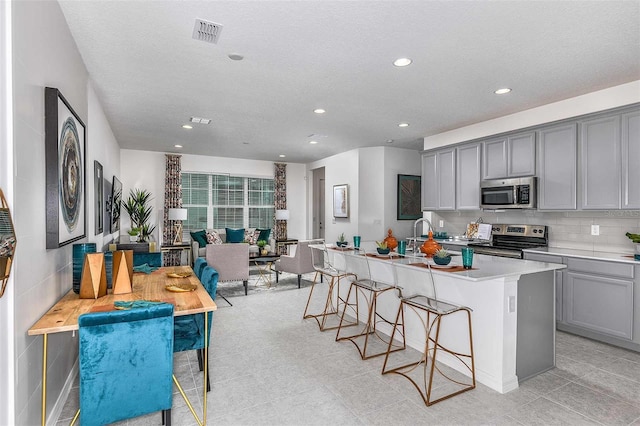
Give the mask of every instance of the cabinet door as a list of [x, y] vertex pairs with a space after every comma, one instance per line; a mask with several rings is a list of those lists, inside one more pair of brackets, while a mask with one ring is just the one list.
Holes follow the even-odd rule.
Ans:
[[436, 166], [438, 177], [438, 210], [455, 210], [456, 177], [455, 174], [455, 149], [437, 151], [437, 162]]
[[580, 122], [581, 178], [581, 205], [582, 209], [620, 209], [620, 172], [621, 168], [620, 149], [621, 142], [620, 135], [620, 115], [613, 116]]
[[507, 174], [509, 177], [530, 176], [535, 175], [535, 131], [517, 135], [508, 137], [507, 146]]
[[596, 332], [631, 340], [632, 336], [633, 312], [633, 281], [577, 273], [569, 271], [565, 274], [567, 279], [564, 283], [565, 308], [564, 317], [566, 323], [588, 329]]
[[538, 152], [538, 208], [542, 210], [575, 210], [577, 206], [577, 136], [576, 125], [572, 123], [552, 127], [540, 130], [538, 134], [539, 147]]
[[490, 179], [507, 177], [507, 139], [504, 138], [483, 142], [483, 153], [482, 157], [483, 161], [483, 179]]
[[622, 208], [627, 209], [640, 209], [640, 124], [640, 111], [622, 115]]
[[480, 204], [481, 152], [481, 144], [475, 144], [462, 146], [457, 148], [456, 169], [456, 202], [458, 210], [480, 210]]
[[423, 154], [422, 159], [422, 178], [421, 182], [422, 190], [422, 210], [437, 210], [438, 206], [438, 185], [436, 160], [437, 155], [433, 152]]

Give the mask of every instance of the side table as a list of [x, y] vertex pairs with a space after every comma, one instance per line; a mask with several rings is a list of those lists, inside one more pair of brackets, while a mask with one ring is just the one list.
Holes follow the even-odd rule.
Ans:
[[163, 253], [175, 251], [187, 251], [187, 265], [191, 265], [191, 258], [192, 252], [191, 243], [187, 242], [188, 243], [162, 245], [159, 250]]
[[279, 255], [288, 255], [288, 246], [298, 244], [298, 239], [284, 239], [282, 240], [276, 240], [276, 248], [275, 252]]

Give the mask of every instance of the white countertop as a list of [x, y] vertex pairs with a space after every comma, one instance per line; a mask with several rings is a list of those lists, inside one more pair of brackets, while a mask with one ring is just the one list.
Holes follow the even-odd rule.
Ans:
[[633, 253], [618, 253], [595, 251], [571, 249], [567, 248], [548, 247], [546, 248], [533, 248], [524, 250], [524, 252], [545, 254], [581, 258], [595, 260], [602, 260], [619, 262], [623, 263], [640, 264], [640, 261], [637, 261], [630, 257], [625, 256], [633, 256]]

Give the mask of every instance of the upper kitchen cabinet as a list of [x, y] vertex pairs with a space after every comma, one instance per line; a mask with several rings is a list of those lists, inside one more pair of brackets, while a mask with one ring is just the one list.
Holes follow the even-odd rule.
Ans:
[[458, 210], [480, 210], [480, 191], [481, 169], [481, 143], [460, 146], [456, 150], [456, 204]]
[[538, 133], [538, 208], [542, 210], [575, 210], [577, 206], [577, 128], [575, 123], [569, 123], [541, 129]]
[[535, 175], [535, 132], [531, 131], [484, 142], [483, 147], [483, 179], [490, 179], [510, 177], [531, 176]]
[[581, 195], [581, 208], [586, 210], [591, 209], [619, 209], [621, 205], [621, 156], [620, 115], [613, 115], [579, 122], [580, 131]]
[[622, 209], [640, 209], [640, 124], [640, 110], [622, 115]]
[[422, 157], [422, 210], [455, 210], [455, 149], [451, 148], [424, 153]]

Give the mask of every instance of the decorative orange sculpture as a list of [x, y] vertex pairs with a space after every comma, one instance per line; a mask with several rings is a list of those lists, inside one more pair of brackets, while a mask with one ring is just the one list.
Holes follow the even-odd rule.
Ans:
[[392, 235], [392, 229], [388, 229], [388, 235], [384, 240], [384, 242], [386, 242], [388, 248], [393, 251], [398, 245], [397, 239]]
[[432, 257], [441, 247], [433, 238], [433, 232], [429, 230], [428, 238], [420, 248], [420, 251], [425, 254], [426, 254], [427, 257]]

